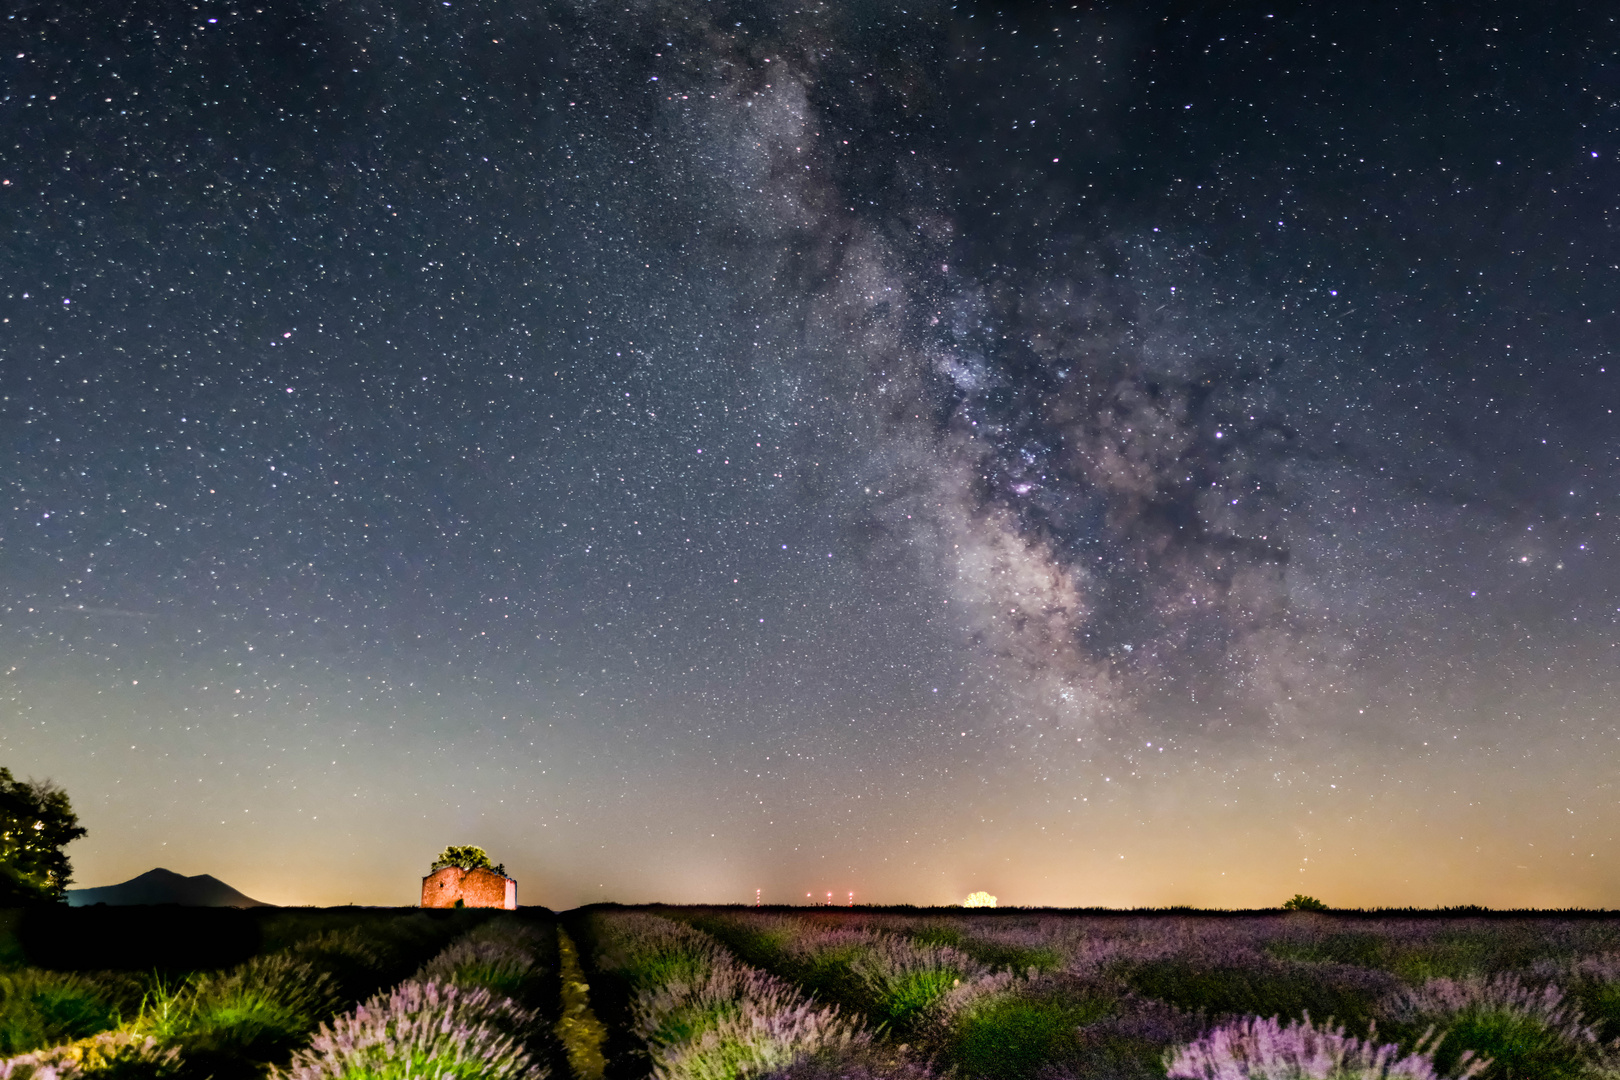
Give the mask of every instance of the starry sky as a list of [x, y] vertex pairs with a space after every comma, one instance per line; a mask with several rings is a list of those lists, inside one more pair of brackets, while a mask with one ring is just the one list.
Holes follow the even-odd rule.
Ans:
[[1617, 211], [1620, 23], [1591, 4], [1062, 3], [490, 0], [21, 3], [0, 21], [0, 765], [65, 785], [91, 835], [70, 848], [80, 886], [112, 884], [156, 866], [214, 876], [271, 903], [409, 903], [445, 843], [482, 844], [518, 878], [521, 903], [844, 900], [946, 904], [982, 888], [1013, 904], [1270, 906], [1301, 890], [1336, 905], [1619, 905], [1620, 427]]

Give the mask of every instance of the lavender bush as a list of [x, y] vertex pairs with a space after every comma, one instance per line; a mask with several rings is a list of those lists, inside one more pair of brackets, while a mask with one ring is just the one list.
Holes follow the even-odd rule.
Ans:
[[530, 927], [503, 922], [488, 923], [445, 948], [420, 969], [414, 977], [416, 982], [441, 981], [469, 987], [482, 986], [497, 994], [515, 998], [524, 997], [547, 972], [540, 956], [544, 942], [538, 931]]
[[[1165, 1049], [1188, 1044], [1211, 1024], [1246, 1016], [1277, 1016], [1279, 1025], [1324, 1015], [1355, 1029], [1376, 1018], [1396, 1051], [1392, 1063], [1419, 1055], [1416, 1042], [1432, 1023], [1442, 1037], [1426, 1047], [1437, 1071], [1468, 1070], [1468, 1062], [1494, 1059], [1481, 1076], [1620, 1078], [1615, 1051], [1603, 1040], [1620, 1035], [1620, 920], [1483, 915], [1359, 917], [1343, 913], [1211, 914], [1057, 914], [1030, 912], [904, 913], [819, 908], [788, 914], [732, 909], [673, 909], [670, 914], [710, 932], [749, 962], [788, 979], [825, 1000], [901, 1022], [894, 1027], [946, 1059], [964, 1076], [1160, 1077]], [[908, 950], [944, 949], [972, 965], [948, 985], [901, 986], [911, 970], [928, 971]], [[1517, 986], [1540, 1002], [1483, 993], [1466, 1009], [1446, 1000], [1436, 979], [1467, 987]], [[1034, 1045], [1047, 1046], [1045, 1063], [998, 1069], [984, 1064]], [[1548, 985], [1554, 986], [1563, 1015], [1546, 1009]], [[920, 991], [925, 1007], [908, 1007], [910, 990]], [[901, 1002], [897, 1016], [884, 1003]]]
[[898, 937], [883, 935], [852, 959], [850, 971], [865, 989], [876, 1009], [892, 1021], [909, 1024], [919, 1021], [951, 991], [992, 974], [962, 951], [947, 945], [921, 945]]
[[1586, 1023], [1579, 1007], [1566, 999], [1558, 985], [1530, 986], [1514, 975], [1504, 974], [1489, 978], [1431, 979], [1419, 987], [1400, 990], [1384, 1007], [1389, 1020], [1410, 1030], [1421, 1024], [1438, 1025], [1444, 1032], [1436, 1057], [1445, 1064], [1471, 1051], [1494, 1059], [1484, 1075], [1557, 1080], [1587, 1076], [1595, 1069], [1615, 1068], [1615, 1047], [1602, 1043], [1594, 1027]]
[[623, 978], [634, 990], [631, 1008], [634, 1028], [646, 1043], [656, 1080], [729, 1080], [760, 1075], [817, 1057], [841, 1058], [870, 1042], [870, 1033], [832, 1007], [822, 1007], [781, 979], [741, 963], [708, 934], [680, 923], [639, 912], [597, 916], [598, 964]]
[[116, 1026], [118, 1012], [106, 989], [81, 975], [26, 968], [0, 974], [0, 1055], [17, 1055], [53, 1044], [87, 1036]]
[[[1200, 1038], [1169, 1053], [1165, 1062], [1169, 1080], [1439, 1080], [1441, 1074], [1436, 1069], [1431, 1049], [1402, 1055], [1396, 1044], [1378, 1044], [1370, 1037], [1365, 1041], [1345, 1034], [1343, 1027], [1316, 1027], [1307, 1017], [1284, 1026], [1275, 1018], [1248, 1017], [1212, 1029]], [[1457, 1080], [1478, 1074], [1482, 1065], [1464, 1060]]]
[[[694, 920], [801, 985], [883, 1019], [894, 1031], [924, 1044], [972, 1077], [1021, 1077], [1074, 1045], [1076, 1027], [1102, 1012], [1093, 995], [1067, 996], [1074, 980], [1059, 984], [1031, 967], [1022, 973], [994, 969], [967, 951], [977, 939], [942, 920], [892, 917], [819, 913], [801, 920], [750, 913], [699, 914]], [[1002, 955], [1030, 956], [1034, 950], [1004, 936], [993, 947]], [[990, 954], [992, 947], [979, 943], [981, 953]]]
[[179, 1069], [179, 1051], [174, 1048], [162, 1048], [153, 1037], [136, 1035], [122, 1031], [106, 1032], [68, 1044], [0, 1061], [0, 1080], [79, 1080], [84, 1077], [93, 1077], [99, 1080], [118, 1080], [123, 1077], [159, 1080], [176, 1075]]
[[1008, 980], [994, 976], [987, 966], [953, 945], [919, 942], [918, 920], [903, 921], [876, 916], [852, 917], [821, 913], [801, 919], [736, 912], [695, 917], [694, 922], [714, 932], [750, 960], [766, 966], [811, 991], [911, 1029], [940, 1021], [939, 1006], [948, 999], [960, 1004], [1004, 987]]
[[482, 987], [468, 988], [432, 980], [404, 983], [391, 992], [374, 997], [351, 1012], [322, 1026], [308, 1047], [297, 1052], [287, 1070], [273, 1070], [273, 1076], [287, 1080], [325, 1080], [338, 1077], [363, 1080], [544, 1080], [549, 1070], [533, 1061], [513, 1032], [534, 1029], [536, 1014]]
[[264, 1060], [293, 1048], [321, 1018], [330, 1014], [338, 1005], [338, 994], [329, 976], [288, 952], [257, 957], [229, 971], [200, 973], [176, 985], [158, 981], [147, 994], [133, 1027], [134, 1033], [154, 1037], [161, 1045], [178, 1047], [187, 1059], [206, 1054]]

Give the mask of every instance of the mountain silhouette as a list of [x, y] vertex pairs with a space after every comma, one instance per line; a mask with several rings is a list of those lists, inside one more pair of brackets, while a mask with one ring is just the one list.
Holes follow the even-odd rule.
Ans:
[[248, 897], [225, 883], [207, 874], [184, 876], [162, 868], [156, 868], [122, 883], [103, 887], [66, 890], [69, 906], [82, 907], [103, 903], [112, 906], [168, 904], [196, 907], [233, 907], [238, 908], [272, 906]]

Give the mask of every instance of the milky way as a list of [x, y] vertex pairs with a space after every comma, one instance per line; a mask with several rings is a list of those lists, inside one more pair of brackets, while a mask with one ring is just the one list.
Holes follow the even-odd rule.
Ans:
[[[938, 903], [980, 886], [1027, 903], [1260, 903], [1308, 886], [1344, 903], [1613, 903], [1616, 573], [1615, 315], [1613, 25], [1576, 10], [1447, 18], [1392, 4], [1381, 19], [1291, 7], [634, 4], [440, 4], [22, 11], [5, 23], [0, 445], [4, 764], [64, 782], [93, 830], [76, 863], [85, 885], [167, 863], [281, 902], [407, 899], [413, 866], [446, 842], [487, 842], [549, 904], [605, 897], [723, 900], [827, 890]], [[309, 856], [355, 870], [358, 894], [296, 896], [276, 875]]]

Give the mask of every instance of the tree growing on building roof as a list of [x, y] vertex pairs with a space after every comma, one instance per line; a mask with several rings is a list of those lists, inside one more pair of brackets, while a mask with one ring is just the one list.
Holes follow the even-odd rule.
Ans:
[[445, 848], [431, 866], [430, 873], [449, 867], [454, 866], [466, 871], [477, 869], [486, 869], [506, 877], [505, 865], [492, 863], [486, 852], [481, 847], [466, 845], [450, 845]]

